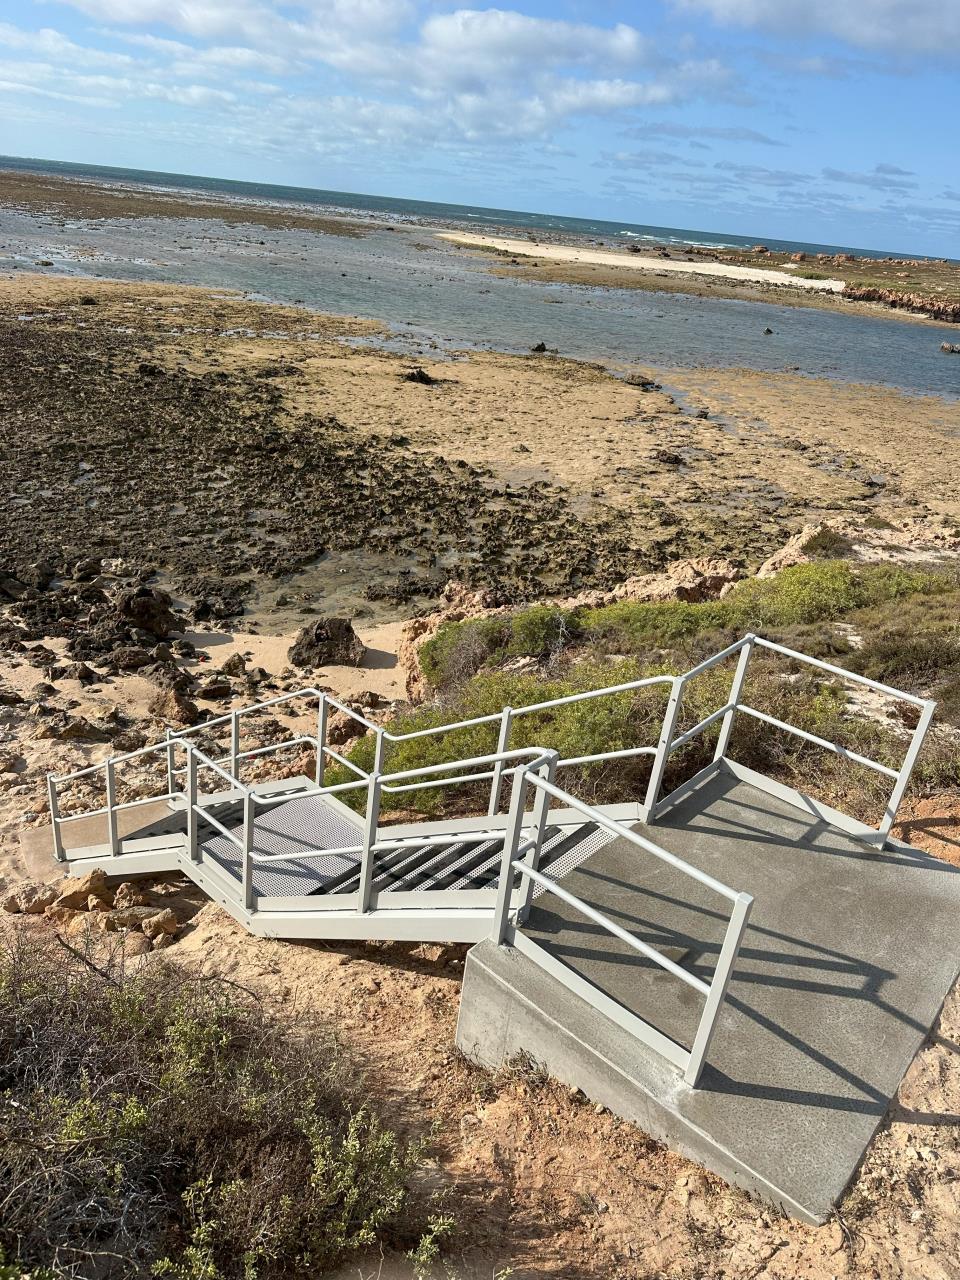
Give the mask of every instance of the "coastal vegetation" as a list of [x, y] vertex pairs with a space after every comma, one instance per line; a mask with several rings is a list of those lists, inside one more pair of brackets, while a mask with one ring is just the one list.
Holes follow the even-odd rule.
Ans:
[[[397, 718], [390, 726], [395, 733], [411, 732], [599, 688], [682, 671], [750, 631], [914, 693], [939, 699], [938, 732], [930, 736], [913, 778], [922, 795], [960, 784], [960, 577], [955, 570], [827, 560], [793, 566], [770, 578], [744, 580], [721, 600], [704, 602], [618, 603], [598, 608], [535, 607], [443, 624], [418, 652], [422, 671], [437, 693], [435, 701]], [[893, 720], [850, 700], [850, 687], [830, 677], [758, 650], [744, 692], [749, 705], [894, 768], [900, 765], [915, 712], [906, 704], [888, 704]], [[570, 757], [656, 745], [667, 694], [663, 684], [518, 717], [510, 741], [512, 747], [549, 746]], [[754, 720], [740, 716], [733, 741], [734, 757], [874, 819], [889, 788], [882, 778]], [[399, 744], [388, 758], [389, 769], [411, 769], [495, 751], [498, 725], [491, 723]], [[560, 783], [596, 800], [635, 799], [649, 774], [649, 757], [640, 756], [564, 769]], [[678, 732], [693, 726], [726, 702], [731, 672], [720, 667], [704, 673], [686, 689]], [[671, 759], [666, 785], [691, 775], [711, 759], [719, 727], [714, 724]], [[416, 806], [427, 813], [477, 802], [479, 785], [414, 792]], [[352, 751], [354, 762], [371, 767], [373, 742], [364, 738]], [[387, 794], [384, 808], [399, 807]]]
[[178, 1280], [261, 1280], [317, 1277], [374, 1245], [410, 1251], [417, 1268], [431, 1260], [450, 1223], [417, 1186], [425, 1160], [425, 1141], [400, 1137], [355, 1062], [324, 1024], [301, 1014], [295, 1026], [270, 1013], [252, 994], [229, 980], [203, 979], [169, 966], [137, 971], [118, 943], [111, 953], [40, 941], [11, 931], [0, 946], [0, 1271], [3, 1280], [149, 1276]]

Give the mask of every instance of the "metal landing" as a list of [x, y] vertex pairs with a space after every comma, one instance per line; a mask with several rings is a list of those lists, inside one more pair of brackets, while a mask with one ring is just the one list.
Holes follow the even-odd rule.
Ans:
[[[655, 1053], [625, 1034], [572, 992], [544, 983], [542, 971], [514, 949], [480, 943], [468, 960], [458, 1041], [465, 1052], [491, 1065], [523, 1049], [567, 1081], [723, 1174], [770, 1197], [808, 1220], [822, 1221], [848, 1182], [957, 976], [960, 870], [903, 845], [878, 852], [813, 816], [737, 778], [726, 765], [653, 825], [633, 828], [707, 873], [752, 886], [756, 900], [699, 1088], [685, 1087]], [[564, 878], [568, 890], [699, 976], [710, 976], [726, 922], [715, 898], [664, 863], [648, 859], [622, 838], [607, 845]], [[553, 896], [534, 904], [522, 932], [588, 981], [680, 1043], [690, 1045], [703, 1002], [696, 993]], [[500, 1008], [491, 1009], [486, 988], [496, 988]]]

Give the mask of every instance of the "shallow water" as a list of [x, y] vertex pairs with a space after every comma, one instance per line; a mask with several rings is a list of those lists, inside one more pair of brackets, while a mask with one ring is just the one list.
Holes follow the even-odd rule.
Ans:
[[44, 218], [0, 210], [0, 265], [34, 269], [41, 258], [54, 263], [47, 271], [118, 279], [178, 282], [243, 290], [256, 297], [383, 321], [392, 330], [391, 347], [415, 354], [470, 347], [522, 352], [541, 342], [567, 356], [616, 364], [692, 367], [745, 367], [761, 370], [795, 369], [807, 375], [896, 386], [911, 392], [956, 397], [960, 392], [960, 358], [940, 352], [940, 342], [957, 340], [957, 328], [799, 307], [633, 290], [613, 290], [496, 278], [479, 261], [421, 228], [375, 229], [360, 239], [322, 235], [310, 231], [231, 227], [209, 221], [156, 219], [120, 220], [89, 224]]

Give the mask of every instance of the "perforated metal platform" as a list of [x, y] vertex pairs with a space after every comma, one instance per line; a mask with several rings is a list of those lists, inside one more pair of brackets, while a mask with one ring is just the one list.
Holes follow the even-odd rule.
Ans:
[[[355, 893], [360, 884], [360, 853], [326, 853], [316, 851], [360, 846], [362, 839], [362, 828], [316, 795], [292, 798], [256, 813], [252, 847], [255, 854], [292, 859], [254, 867], [253, 890], [262, 897], [301, 897]], [[454, 844], [432, 845], [412, 836], [401, 847], [383, 850], [376, 859], [372, 885], [380, 894], [496, 888], [503, 846], [503, 831], [479, 831]], [[542, 852], [541, 866], [561, 875], [573, 869], [614, 838], [592, 823], [548, 829]], [[238, 882], [241, 877], [241, 853], [237, 844], [210, 824], [201, 821], [199, 839], [202, 853]], [[213, 816], [228, 830], [240, 834], [243, 819], [240, 805], [235, 803], [212, 810]], [[389, 827], [381, 830], [381, 840], [389, 841]]]

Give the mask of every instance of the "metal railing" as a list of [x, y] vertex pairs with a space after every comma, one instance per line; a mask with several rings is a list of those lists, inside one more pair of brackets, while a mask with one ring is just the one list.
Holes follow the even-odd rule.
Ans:
[[[449, 778], [434, 777], [432, 787], [446, 787], [471, 782], [490, 782], [487, 817], [500, 813], [502, 786], [507, 773], [512, 728], [519, 718], [598, 698], [616, 696], [662, 685], [670, 686], [657, 746], [641, 746], [559, 759], [558, 769], [648, 755], [654, 758], [640, 816], [653, 819], [670, 799], [660, 800], [665, 772], [673, 754], [719, 721], [720, 729], [713, 759], [726, 757], [737, 713], [742, 713], [891, 778], [895, 781], [879, 825], [871, 829], [860, 823], [864, 833], [873, 832], [884, 847], [931, 721], [934, 703], [751, 634], [678, 676], [658, 675], [518, 707], [504, 707], [500, 712], [402, 733], [391, 732], [320, 689], [308, 687], [253, 704], [178, 731], [168, 731], [166, 740], [62, 776], [47, 776], [55, 856], [65, 861], [62, 824], [103, 815], [107, 816], [107, 840], [112, 852], [119, 851], [117, 815], [124, 810], [158, 801], [182, 802], [184, 791], [177, 782], [188, 775], [189, 759], [177, 765], [177, 752], [192, 746], [192, 738], [229, 727], [229, 749], [217, 759], [203, 755], [204, 767], [215, 768], [230, 787], [248, 795], [240, 774], [246, 763], [297, 748], [313, 749], [316, 758], [314, 782], [317, 793], [336, 795], [366, 787], [365, 824], [374, 843], [382, 792], [423, 789], [423, 782], [385, 786], [387, 750], [418, 738], [438, 737], [485, 725], [499, 725], [496, 750], [483, 758], [490, 768]], [[918, 722], [899, 770], [751, 707], [742, 698], [751, 655], [759, 647], [920, 708]], [[303, 699], [315, 702], [316, 732], [295, 734], [265, 746], [241, 750], [241, 732], [244, 718]], [[688, 730], [675, 732], [688, 682], [735, 655], [738, 659], [726, 703]], [[163, 792], [121, 803], [117, 803], [117, 771], [127, 763], [163, 753], [166, 759], [167, 787]], [[365, 769], [329, 744], [328, 723], [332, 711], [343, 713], [374, 738], [373, 768]], [[105, 804], [79, 813], [60, 814], [60, 788], [99, 773], [104, 779]], [[357, 780], [323, 787], [328, 759], [355, 775]], [[254, 807], [280, 803], [286, 797], [251, 793]], [[477, 759], [448, 761], [444, 770], [474, 767]]]
[[[629, 826], [597, 811], [555, 785], [554, 778], [559, 761], [555, 751], [515, 773], [501, 865], [491, 938], [498, 946], [509, 942], [590, 1003], [683, 1070], [686, 1082], [693, 1088], [698, 1084], [751, 910], [752, 896], [732, 889], [635, 832]], [[537, 869], [551, 798], [583, 814], [590, 821], [728, 900], [732, 905], [713, 975], [709, 984], [562, 887], [558, 881]], [[534, 885], [551, 894], [704, 997], [704, 1004], [691, 1049], [683, 1047], [633, 1011], [626, 1008], [523, 933]], [[534, 789], [532, 833], [526, 836], [527, 790]], [[518, 873], [523, 883], [519, 904], [514, 904], [514, 881]]]

